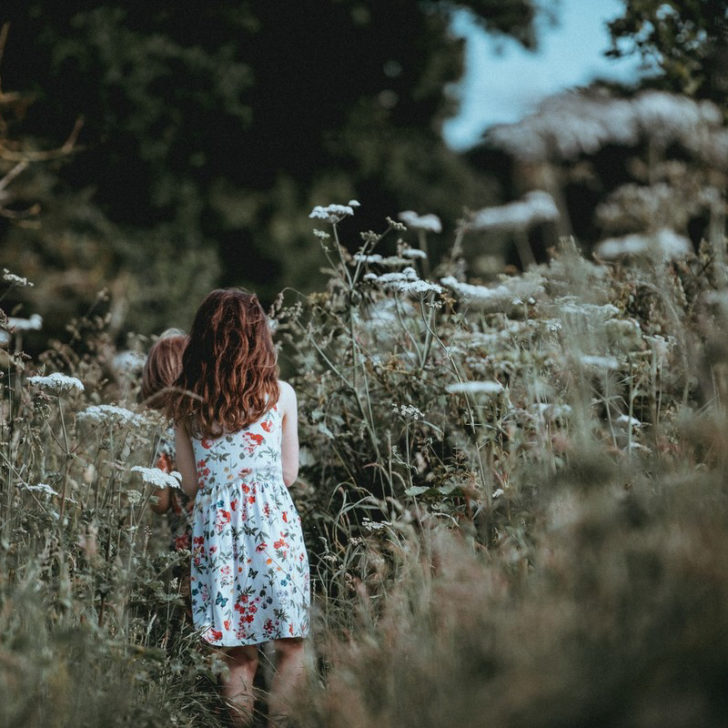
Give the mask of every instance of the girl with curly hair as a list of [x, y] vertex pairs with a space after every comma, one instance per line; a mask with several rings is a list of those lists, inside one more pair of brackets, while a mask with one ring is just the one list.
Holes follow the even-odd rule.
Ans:
[[286, 713], [286, 706], [303, 677], [303, 638], [308, 635], [310, 593], [308, 561], [299, 517], [288, 490], [298, 475], [297, 401], [292, 386], [279, 380], [275, 351], [266, 315], [255, 295], [232, 289], [212, 291], [202, 302], [195, 317], [184, 354], [182, 372], [168, 401], [168, 411], [175, 423], [177, 464], [185, 492], [194, 497], [191, 576], [192, 617], [205, 642], [222, 649], [229, 671], [222, 688], [237, 725], [250, 720], [254, 703], [253, 682], [258, 663], [258, 645], [272, 641], [276, 654], [276, 668], [269, 700], [269, 712], [273, 722]]

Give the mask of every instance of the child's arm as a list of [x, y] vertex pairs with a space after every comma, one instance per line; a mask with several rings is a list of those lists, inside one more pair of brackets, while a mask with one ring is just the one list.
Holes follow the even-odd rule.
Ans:
[[297, 427], [297, 401], [295, 391], [287, 382], [279, 382], [280, 394], [278, 404], [282, 417], [282, 445], [281, 454], [282, 458], [283, 478], [285, 485], [290, 487], [295, 481], [298, 475], [299, 459], [299, 447]]
[[154, 494], [157, 499], [155, 503], [150, 503], [150, 507], [155, 513], [162, 514], [166, 513], [170, 506], [170, 495], [169, 488], [163, 488], [156, 491]]
[[191, 498], [193, 499], [198, 489], [198, 481], [193, 447], [189, 436], [182, 427], [176, 425], [175, 430], [176, 462], [177, 468], [182, 476], [182, 490]]

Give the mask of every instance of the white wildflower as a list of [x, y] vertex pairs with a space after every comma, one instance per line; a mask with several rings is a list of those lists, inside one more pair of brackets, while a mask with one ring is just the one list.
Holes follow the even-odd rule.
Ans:
[[32, 314], [30, 318], [10, 317], [7, 320], [7, 328], [16, 331], [41, 330], [42, 326], [42, 317], [38, 314]]
[[82, 421], [94, 423], [102, 423], [118, 425], [130, 425], [139, 426], [145, 423], [144, 418], [137, 414], [125, 408], [114, 405], [93, 405], [78, 413], [77, 417]]
[[125, 493], [128, 502], [132, 505], [137, 505], [142, 499], [142, 495], [139, 491], [133, 490], [127, 490]]
[[393, 404], [393, 410], [405, 419], [410, 419], [416, 421], [424, 418], [424, 414], [414, 405], [403, 404], [401, 405]]
[[136, 472], [140, 474], [145, 483], [161, 489], [169, 487], [180, 489], [182, 476], [179, 472], [175, 471], [167, 473], [158, 468], [150, 468], [139, 466], [135, 466], [131, 468], [131, 472]]
[[113, 358], [112, 363], [112, 368], [117, 372], [130, 374], [141, 371], [147, 358], [141, 353], [129, 350], [117, 353]]
[[446, 387], [447, 392], [453, 394], [497, 394], [503, 391], [504, 387], [498, 382], [490, 380], [484, 381], [472, 381], [453, 383]]
[[357, 207], [361, 207], [360, 202], [355, 199], [350, 199], [347, 204], [348, 206], [353, 208]]
[[559, 216], [558, 209], [552, 197], [546, 192], [539, 190], [528, 192], [521, 200], [498, 206], [485, 208], [473, 214], [472, 218], [467, 226], [470, 231], [489, 231], [496, 230], [511, 231], [526, 230], [536, 224], [557, 220]]
[[40, 492], [49, 495], [58, 495], [58, 492], [54, 490], [51, 486], [45, 483], [37, 483], [39, 484], [32, 485], [26, 484], [22, 486], [25, 490], [36, 492]]
[[84, 384], [77, 378], [56, 372], [46, 376], [35, 376], [29, 377], [27, 381], [33, 385], [54, 394], [62, 394], [74, 391], [80, 392], [84, 391]]
[[387, 526], [391, 525], [391, 523], [387, 521], [373, 521], [365, 516], [362, 520], [362, 527], [370, 531], [376, 531], [384, 529]]
[[603, 241], [596, 246], [595, 253], [599, 258], [612, 259], [624, 256], [632, 256], [651, 255], [660, 260], [673, 260], [686, 257], [692, 253], [692, 245], [688, 239], [667, 228], [664, 228], [651, 235], [647, 234], [633, 234], [618, 238], [611, 238]]
[[403, 258], [416, 259], [426, 259], [427, 255], [425, 251], [415, 248], [406, 248], [401, 251], [401, 255]]
[[314, 229], [313, 232], [314, 236], [315, 236], [323, 240], [329, 239], [330, 238], [330, 234], [322, 230], [318, 229]]
[[642, 422], [636, 418], [623, 414], [616, 418], [615, 422], [618, 426], [626, 428], [633, 428], [637, 429], [642, 427]]
[[442, 293], [442, 287], [437, 284], [420, 279], [413, 268], [408, 267], [398, 272], [386, 273], [378, 276], [370, 272], [364, 276], [364, 280], [380, 286], [385, 290], [392, 291], [414, 296], [423, 296], [430, 293], [438, 294]]
[[475, 308], [486, 310], [502, 310], [512, 308], [514, 298], [526, 299], [525, 298], [542, 296], [545, 290], [543, 278], [539, 276], [522, 276], [510, 279], [494, 288], [461, 282], [451, 275], [440, 280], [441, 284], [451, 289], [463, 303]]
[[618, 369], [619, 365], [618, 361], [615, 357], [611, 356], [585, 355], [580, 356], [580, 362], [585, 366], [599, 369], [614, 370]]
[[3, 268], [3, 274], [2, 278], [4, 281], [16, 286], [23, 287], [32, 287], [34, 284], [26, 278], [17, 275], [10, 272], [7, 268]]
[[501, 488], [497, 488], [492, 494], [492, 499], [496, 499], [504, 495], [504, 490]]
[[537, 402], [532, 407], [540, 416], [547, 420], [551, 421], [568, 417], [572, 413], [572, 408], [566, 404], [559, 404], [544, 402]]
[[345, 217], [353, 215], [354, 211], [351, 205], [331, 204], [325, 207], [316, 205], [309, 215], [309, 218], [316, 219], [322, 219], [333, 224], [337, 223]]
[[353, 256], [353, 260], [358, 263], [372, 264], [377, 263], [381, 263], [383, 259], [382, 255], [378, 254], [367, 255], [358, 253]]
[[415, 211], [407, 210], [399, 213], [398, 216], [409, 228], [437, 233], [442, 232], [442, 226], [440, 218], [433, 214], [418, 215]]
[[575, 300], [571, 296], [558, 301], [563, 314], [575, 316], [585, 316], [589, 318], [607, 320], [619, 314], [619, 309], [612, 304], [591, 304]]
[[503, 124], [492, 127], [486, 134], [486, 143], [505, 150], [517, 158], [535, 162], [550, 159], [573, 159], [583, 154], [593, 154], [606, 145], [633, 146], [645, 138], [655, 139], [665, 145], [677, 142], [696, 152], [709, 161], [720, 164], [725, 161], [727, 148], [720, 110], [711, 102], [696, 102], [685, 97], [654, 91], [646, 91], [630, 99], [617, 99], [606, 96], [595, 97], [571, 92], [550, 97], [541, 104], [537, 112], [514, 124]]

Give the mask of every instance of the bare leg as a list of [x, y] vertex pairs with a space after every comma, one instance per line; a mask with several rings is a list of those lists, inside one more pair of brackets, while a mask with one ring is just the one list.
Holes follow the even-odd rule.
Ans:
[[274, 640], [276, 656], [276, 669], [269, 698], [269, 725], [273, 728], [281, 728], [285, 726], [292, 702], [302, 686], [304, 675], [304, 643], [302, 639], [294, 638]]
[[224, 658], [229, 672], [223, 683], [222, 692], [230, 709], [233, 726], [247, 726], [252, 722], [254, 702], [253, 684], [258, 665], [258, 656], [257, 645], [244, 645], [225, 649]]

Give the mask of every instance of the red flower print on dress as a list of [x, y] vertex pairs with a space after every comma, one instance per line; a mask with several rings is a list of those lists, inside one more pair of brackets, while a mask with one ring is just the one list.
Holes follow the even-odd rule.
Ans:
[[174, 544], [175, 550], [182, 550], [190, 548], [190, 537], [188, 533], [178, 536], [174, 540]]
[[267, 543], [264, 542], [257, 545], [256, 550], [258, 552], [266, 551], [264, 550], [267, 549]]
[[272, 428], [272, 423], [269, 419], [261, 423], [262, 428], [265, 432], [270, 433]]
[[282, 514], [282, 520], [286, 523], [288, 523], [288, 516], [286, 511], [283, 511]]
[[218, 641], [222, 640], [223, 635], [222, 631], [218, 631], [211, 628], [209, 632], [211, 637], [212, 638], [208, 641]]
[[262, 444], [264, 440], [263, 436], [259, 434], [250, 432], [243, 432], [243, 449], [246, 455], [252, 455], [256, 448]]
[[209, 449], [212, 447], [212, 443], [210, 440], [206, 439], [203, 438], [200, 442], [201, 446], [205, 449]]

